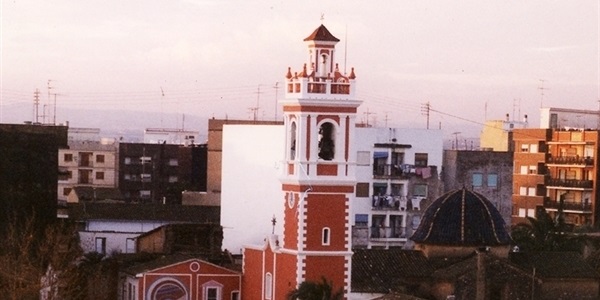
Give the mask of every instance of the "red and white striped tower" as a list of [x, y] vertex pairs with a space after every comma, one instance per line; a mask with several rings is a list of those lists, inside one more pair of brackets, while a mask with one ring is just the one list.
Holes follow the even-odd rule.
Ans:
[[333, 283], [335, 291], [342, 287], [347, 295], [350, 288], [351, 240], [350, 205], [356, 186], [355, 171], [356, 152], [354, 145], [356, 114], [361, 101], [355, 99], [355, 76], [353, 68], [349, 75], [340, 73], [336, 59], [335, 45], [339, 42], [322, 24], [304, 40], [308, 46], [308, 61], [299, 72], [292, 72], [290, 67], [286, 76], [285, 99], [279, 101], [283, 108], [286, 140], [284, 173], [281, 179], [285, 205], [282, 243], [280, 249], [282, 257], [277, 260], [277, 281], [298, 284], [304, 281], [321, 281], [322, 276]]

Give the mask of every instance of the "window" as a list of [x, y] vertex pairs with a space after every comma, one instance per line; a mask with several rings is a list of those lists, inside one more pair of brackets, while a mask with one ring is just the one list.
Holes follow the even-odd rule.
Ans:
[[527, 194], [527, 187], [525, 187], [521, 186], [519, 189], [519, 195], [521, 195], [526, 196]]
[[290, 127], [290, 160], [295, 160], [296, 156], [296, 148], [297, 130], [297, 126], [295, 122], [292, 122]]
[[72, 190], [72, 188], [64, 188], [63, 191], [63, 196], [68, 196]]
[[498, 175], [496, 174], [488, 174], [487, 179], [487, 186], [490, 187], [497, 187], [498, 185]]
[[124, 164], [127, 165], [131, 164], [131, 158], [129, 157], [125, 157], [124, 160]]
[[142, 182], [151, 182], [151, 174], [145, 173], [143, 174], [141, 174], [141, 178]]
[[537, 174], [537, 166], [529, 166], [529, 174]]
[[[203, 297], [201, 297], [202, 299], [213, 300], [221, 300], [222, 298], [222, 293], [223, 285], [213, 280], [207, 282], [202, 285], [202, 291]], [[179, 299], [185, 299], [183, 298], [176, 298]], [[187, 299], [189, 298], [184, 298]]]
[[99, 163], [104, 163], [105, 161], [105, 156], [103, 155], [97, 155], [96, 158], [96, 162]]
[[152, 157], [147, 156], [143, 156], [141, 157], [140, 158], [140, 162], [143, 164], [152, 162]]
[[528, 174], [528, 168], [529, 170], [528, 166], [524, 165], [520, 167], [520, 174]]
[[104, 180], [104, 172], [96, 172], [95, 179], [98, 180]]
[[481, 187], [483, 184], [483, 174], [481, 173], [474, 173], [472, 176], [472, 186], [475, 187]]
[[131, 180], [131, 174], [124, 174], [124, 180]]
[[135, 239], [133, 238], [127, 238], [126, 241], [126, 253], [135, 253]]
[[178, 166], [178, 160], [176, 158], [173, 158], [169, 159], [169, 166]]
[[239, 295], [239, 291], [233, 291], [231, 294], [231, 300], [240, 300]]
[[366, 166], [370, 165], [370, 152], [368, 151], [358, 151], [357, 154], [357, 165], [361, 165], [363, 166], [368, 165]]
[[97, 253], [104, 254], [106, 253], [106, 238], [102, 237], [97, 237], [95, 240], [95, 250]]
[[330, 228], [326, 227], [322, 229], [322, 245], [326, 246], [330, 245]]
[[143, 199], [149, 199], [151, 196], [151, 191], [149, 190], [140, 190], [140, 197]]
[[534, 217], [535, 219], [535, 209], [527, 209], [527, 215], [530, 217]]
[[369, 183], [363, 183], [359, 182], [356, 186], [356, 197], [369, 197]]
[[534, 187], [529, 187], [528, 190], [528, 195], [531, 196], [535, 196], [536, 194], [536, 188]]
[[334, 133], [334, 124], [327, 122], [321, 125], [319, 129], [319, 136], [318, 149], [319, 147], [318, 155], [321, 159], [329, 161], [334, 159], [335, 150]]
[[527, 215], [527, 210], [523, 208], [519, 208], [518, 212], [518, 216], [521, 217], [526, 217]]
[[428, 154], [426, 153], [415, 153], [415, 161], [414, 165], [418, 167], [424, 167], [428, 166]]
[[427, 185], [425, 184], [417, 184], [413, 185], [413, 196], [416, 197], [426, 197], [427, 195]]
[[170, 183], [174, 183], [178, 182], [178, 177], [176, 176], [171, 175], [170, 177], [169, 175], [168, 182]]
[[368, 226], [368, 215], [366, 214], [356, 214], [355, 217], [355, 226], [365, 227]]
[[522, 144], [521, 147], [521, 152], [529, 152], [529, 144]]
[[265, 287], [264, 289], [265, 293], [264, 298], [267, 299], [271, 299], [272, 297], [272, 274], [270, 273], [266, 273], [265, 276]]
[[206, 298], [204, 299], [211, 300], [217, 300], [218, 298], [218, 289], [214, 287], [210, 287], [206, 289]]
[[64, 156], [64, 161], [67, 162], [72, 162], [73, 160], [73, 154], [67, 153], [65, 153]]
[[537, 153], [538, 151], [538, 145], [536, 144], [531, 144], [530, 147], [529, 152], [533, 153]]

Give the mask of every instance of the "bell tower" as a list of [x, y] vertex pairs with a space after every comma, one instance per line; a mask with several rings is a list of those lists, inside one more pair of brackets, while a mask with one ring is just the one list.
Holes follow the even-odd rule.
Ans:
[[305, 39], [309, 58], [298, 73], [288, 68], [285, 85], [285, 98], [279, 102], [283, 106], [285, 133], [285, 162], [281, 179], [285, 208], [281, 251], [288, 257], [279, 262], [282, 269], [288, 270], [296, 278], [287, 278], [288, 282], [299, 284], [304, 281], [320, 282], [322, 277], [333, 282], [334, 290], [342, 288], [347, 295], [350, 287], [351, 239], [350, 204], [355, 192], [355, 170], [356, 152], [354, 145], [356, 114], [361, 101], [355, 99], [356, 83], [354, 69], [348, 74], [342, 74], [335, 60], [335, 45], [340, 41], [331, 34], [325, 26], [321, 25]]

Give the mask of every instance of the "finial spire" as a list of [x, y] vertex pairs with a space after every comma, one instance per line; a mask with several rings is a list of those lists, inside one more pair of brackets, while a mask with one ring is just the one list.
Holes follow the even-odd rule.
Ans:
[[324, 18], [324, 13], [321, 13], [321, 18], [320, 16], [321, 24], [323, 24]]

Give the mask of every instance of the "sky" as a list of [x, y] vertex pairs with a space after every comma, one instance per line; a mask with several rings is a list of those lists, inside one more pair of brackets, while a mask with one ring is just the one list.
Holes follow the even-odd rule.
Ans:
[[[9, 123], [32, 119], [32, 113], [23, 116], [10, 113], [17, 107], [33, 108], [34, 90], [40, 89], [40, 111], [45, 104], [50, 115], [56, 94], [58, 112], [65, 108], [123, 111], [134, 110], [236, 119], [253, 119], [253, 108], [258, 107], [258, 118], [266, 120], [281, 119], [281, 109], [275, 101], [284, 97], [283, 86], [288, 66], [299, 72], [308, 57], [304, 39], [322, 23], [340, 40], [336, 48], [339, 67], [348, 72], [354, 67], [357, 78], [357, 97], [363, 101], [356, 119], [376, 126], [426, 128], [428, 120], [422, 109], [429, 102], [429, 128], [441, 128], [449, 134], [459, 132], [468, 137], [478, 137], [485, 120], [510, 118], [520, 120], [527, 114], [531, 123], [538, 125], [540, 106], [598, 110], [600, 106], [599, 2], [590, 0], [572, 1], [535, 0], [521, 1], [372, 1], [178, 0], [139, 0], [67, 1], [1, 0], [0, 122]], [[56, 115], [58, 122], [70, 119], [65, 113]]]

